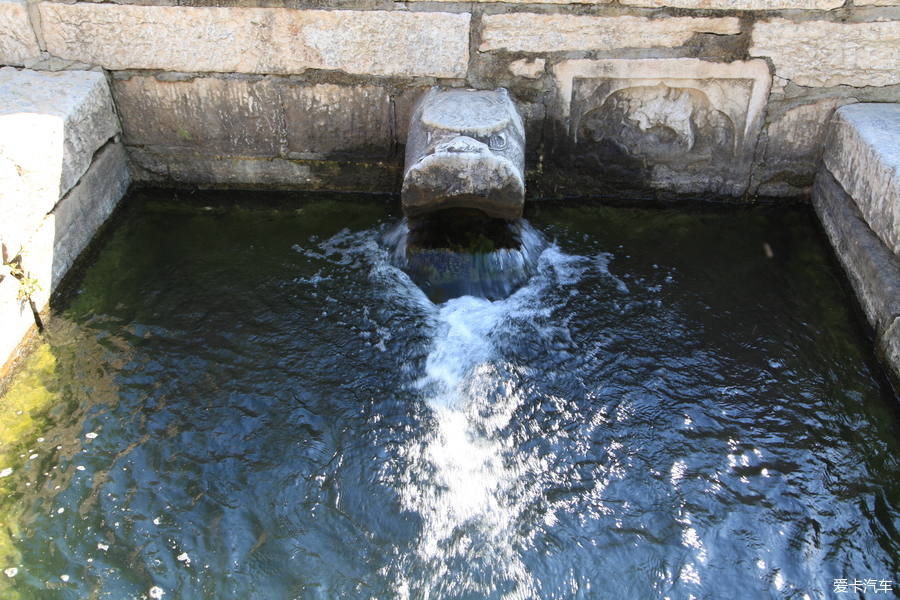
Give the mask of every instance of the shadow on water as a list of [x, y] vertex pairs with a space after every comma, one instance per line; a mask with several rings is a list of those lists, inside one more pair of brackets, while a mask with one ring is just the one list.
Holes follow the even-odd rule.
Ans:
[[[433, 303], [435, 285], [406, 274], [396, 248], [408, 228], [386, 203], [364, 197], [308, 195], [268, 198], [201, 194], [173, 200], [171, 192], [143, 191], [130, 199], [129, 210], [77, 284], [67, 308], [49, 319], [47, 339], [2, 402], [0, 571], [3, 598], [363, 599], [828, 598], [869, 597], [835, 592], [835, 579], [900, 581], [897, 399], [886, 386], [805, 206], [659, 211], [629, 207], [539, 205], [511, 236], [523, 246], [513, 284], [474, 295], [458, 287]], [[475, 235], [469, 247], [497, 254]]]

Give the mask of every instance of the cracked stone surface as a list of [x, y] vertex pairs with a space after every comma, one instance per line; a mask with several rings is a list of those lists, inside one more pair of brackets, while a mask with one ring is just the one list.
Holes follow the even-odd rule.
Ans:
[[854, 200], [868, 223], [889, 249], [900, 257], [900, 104], [861, 103], [842, 107], [835, 112], [825, 146], [824, 163]]
[[86, 172], [97, 150], [120, 131], [106, 80], [102, 73], [78, 71], [40, 72], [0, 67], [0, 225], [0, 239], [9, 251], [15, 251], [35, 229], [44, 217]]
[[817, 20], [797, 22], [781, 18], [758, 22], [754, 25], [750, 56], [771, 58], [776, 68], [776, 76], [793, 81], [796, 85], [814, 87], [831, 87], [839, 85], [861, 86], [886, 86], [900, 83], [900, 21], [845, 23]]
[[506, 90], [501, 88], [494, 91], [444, 90], [435, 87], [424, 94], [413, 112], [409, 127], [404, 178], [401, 197], [404, 213], [408, 216], [417, 216], [448, 208], [471, 208], [481, 210], [491, 217], [510, 219], [520, 219], [524, 203], [524, 124]]
[[470, 13], [456, 14], [436, 12], [325, 10], [284, 10], [261, 8], [143, 6], [87, 3], [69, 4], [43, 2], [40, 6], [44, 34], [49, 52], [61, 58], [97, 64], [111, 70], [136, 69], [164, 69], [168, 71], [273, 74], [298, 74], [310, 69], [338, 70], [365, 75], [456, 77], [464, 76], [467, 71]]
[[871, 229], [854, 201], [824, 165], [817, 174], [812, 199], [814, 207], [865, 314], [874, 331], [878, 349], [897, 381], [900, 382], [900, 329], [897, 325], [897, 320], [900, 315], [900, 261]]
[[[121, 144], [110, 143], [99, 151], [93, 162], [78, 182], [40, 223], [24, 244], [27, 250], [22, 265], [36, 279], [42, 288], [32, 298], [39, 309], [46, 308], [52, 294], [76, 259], [87, 246], [97, 230], [110, 215], [130, 184], [124, 149]], [[19, 282], [8, 275], [0, 281], [0, 352], [0, 365], [6, 361], [35, 324], [30, 306], [17, 297]]]
[[40, 49], [27, 12], [27, 3], [23, 0], [0, 0], [0, 65], [24, 66], [27, 61], [37, 59], [40, 55]]

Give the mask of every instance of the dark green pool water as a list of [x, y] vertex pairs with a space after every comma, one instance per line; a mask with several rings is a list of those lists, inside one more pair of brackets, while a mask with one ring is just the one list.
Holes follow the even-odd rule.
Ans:
[[[0, 597], [22, 599], [585, 599], [878, 598], [898, 595], [900, 575], [900, 478], [897, 403], [874, 359], [807, 207], [686, 205], [676, 209], [538, 205], [527, 210], [536, 260], [530, 280], [510, 297], [492, 302], [466, 295], [435, 305], [393, 261], [387, 240], [398, 221], [395, 199], [367, 196], [196, 194], [140, 191], [131, 195], [124, 218], [77, 282], [66, 308], [50, 319], [45, 341], [0, 404], [0, 522]], [[844, 593], [835, 580], [874, 582]]]

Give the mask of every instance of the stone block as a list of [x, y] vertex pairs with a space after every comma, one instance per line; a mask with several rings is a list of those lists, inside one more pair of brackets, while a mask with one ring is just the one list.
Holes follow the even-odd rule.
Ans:
[[754, 25], [750, 56], [770, 58], [774, 63], [777, 76], [792, 81], [797, 85], [811, 87], [831, 87], [841, 85], [860, 86], [886, 86], [900, 83], [900, 21], [848, 23], [814, 20], [796, 23], [787, 19], [778, 18], [767, 21], [758, 22]]
[[286, 86], [282, 89], [288, 150], [294, 153], [321, 155], [357, 155], [373, 157], [385, 157], [390, 154], [392, 141], [391, 126], [391, 101], [386, 89], [375, 86], [341, 86], [330, 84], [322, 84], [311, 86]]
[[516, 219], [521, 217], [524, 204], [524, 124], [506, 90], [484, 91], [450, 89], [445, 91], [434, 86], [417, 104], [410, 122], [401, 199], [403, 211], [407, 216], [414, 217], [449, 208], [476, 208], [493, 218]]
[[113, 82], [113, 91], [123, 124], [125, 142], [130, 145], [140, 145], [191, 148], [214, 154], [239, 154], [247, 156], [275, 156], [279, 153], [284, 130], [279, 89], [269, 80], [247, 81], [209, 77], [202, 77], [187, 81], [164, 81], [154, 77], [137, 76]]
[[[27, 251], [22, 260], [22, 267], [36, 279], [42, 289], [31, 297], [39, 311], [46, 308], [53, 293], [74, 262], [87, 246], [99, 228], [104, 223], [127, 190], [130, 182], [123, 145], [110, 143], [98, 152], [95, 159], [81, 179], [42, 221], [24, 245]], [[33, 314], [28, 303], [18, 298], [19, 281], [7, 275], [0, 282], [0, 351], [0, 364], [8, 359], [34, 324]]]
[[867, 319], [875, 332], [876, 344], [896, 379], [900, 376], [900, 343], [897, 321], [900, 310], [900, 260], [869, 227], [853, 200], [823, 165], [816, 178], [812, 198], [813, 205], [865, 314]]
[[42, 2], [40, 8], [48, 51], [61, 58], [97, 64], [111, 70], [136, 69], [161, 69], [170, 71], [269, 74], [298, 74], [310, 69], [336, 70], [365, 75], [404, 76], [464, 77], [468, 66], [469, 15], [436, 12], [324, 10], [298, 10], [254, 8], [143, 6], [87, 3], [67, 4]]
[[[55, 291], [65, 275], [78, 257], [86, 248], [98, 230], [109, 217], [120, 200], [125, 194], [131, 182], [124, 147], [119, 143], [110, 143], [98, 153], [95, 160], [82, 178], [43, 221], [37, 232], [29, 242], [29, 261], [38, 264], [37, 273], [49, 291]], [[36, 253], [43, 257], [43, 261], [37, 262]]]
[[779, 196], [794, 196], [808, 193], [822, 160], [826, 135], [834, 111], [839, 107], [853, 101], [847, 99], [828, 98], [790, 108], [768, 125], [765, 150], [756, 178], [760, 186], [757, 191], [760, 195]]
[[844, 0], [620, 0], [620, 4], [650, 8], [667, 7], [685, 9], [723, 10], [831, 10], [844, 5]]
[[107, 82], [102, 74], [94, 72], [37, 72], [6, 67], [0, 70], [0, 194], [0, 239], [9, 252], [15, 252], [57, 202], [85, 173], [96, 151], [118, 132], [119, 128]]
[[825, 147], [824, 163], [854, 200], [869, 225], [893, 253], [900, 255], [900, 104], [854, 104], [840, 109], [834, 114]]
[[491, 14], [483, 17], [484, 30], [479, 50], [483, 52], [505, 49], [511, 51], [535, 52], [586, 51], [593, 50], [610, 51], [628, 48], [673, 47], [680, 46], [697, 33], [708, 33], [720, 35], [734, 35], [740, 33], [739, 20], [732, 17], [719, 18], [691, 17], [652, 18], [629, 16], [607, 17], [525, 13]]
[[562, 125], [564, 139], [555, 153], [557, 163], [601, 180], [677, 192], [740, 196], [748, 189], [755, 151], [771, 83], [768, 67], [764, 61], [716, 63], [695, 59], [637, 59], [633, 60], [565, 60], [552, 68], [558, 93], [548, 118]]
[[22, 66], [28, 61], [39, 57], [41, 51], [27, 12], [27, 2], [23, 0], [0, 0], [0, 65]]

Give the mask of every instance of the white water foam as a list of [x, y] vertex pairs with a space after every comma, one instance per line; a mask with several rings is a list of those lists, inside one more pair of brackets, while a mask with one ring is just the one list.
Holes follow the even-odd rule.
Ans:
[[[548, 469], [543, 458], [523, 452], [505, 430], [523, 403], [530, 370], [528, 365], [511, 364], [503, 355], [500, 339], [515, 340], [535, 336], [552, 336], [566, 325], [554, 321], [553, 314], [569, 294], [558, 290], [576, 285], [590, 268], [608, 273], [608, 260], [566, 255], [555, 246], [543, 247], [536, 277], [510, 297], [496, 302], [464, 295], [437, 307], [432, 345], [421, 377], [413, 384], [434, 414], [434, 431], [407, 452], [408, 466], [398, 485], [404, 509], [421, 516], [422, 528], [415, 550], [414, 564], [406, 564], [396, 588], [397, 598], [417, 599], [473, 597], [524, 600], [538, 597], [538, 586], [521, 557], [531, 541], [521, 522], [541, 499], [542, 486], [532, 482], [543, 480]], [[543, 519], [555, 519], [551, 511]]]
[[526, 224], [523, 238], [535, 251], [536, 275], [510, 297], [496, 302], [465, 295], [435, 306], [397, 265], [405, 228], [388, 231], [388, 249], [369, 235], [344, 232], [319, 245], [319, 252], [307, 251], [308, 256], [346, 265], [363, 260], [369, 263], [369, 278], [390, 291], [385, 295], [421, 316], [433, 336], [423, 372], [407, 385], [425, 402], [433, 417], [433, 429], [404, 451], [405, 465], [393, 477], [403, 508], [422, 519], [413, 553], [397, 555], [397, 562], [385, 567], [394, 581], [394, 597], [405, 600], [429, 600], [441, 598], [497, 598], [505, 600], [529, 600], [539, 597], [538, 585], [521, 557], [531, 544], [531, 528], [523, 525], [538, 504], [546, 506], [543, 522], [554, 522], [554, 508], [542, 500], [549, 467], [544, 458], [522, 450], [506, 431], [525, 400], [532, 368], [508, 361], [503, 346], [519, 339], [567, 337], [566, 324], [553, 318], [587, 273], [611, 277], [620, 292], [628, 289], [608, 271], [611, 255], [571, 256], [540, 238], [540, 234]]

